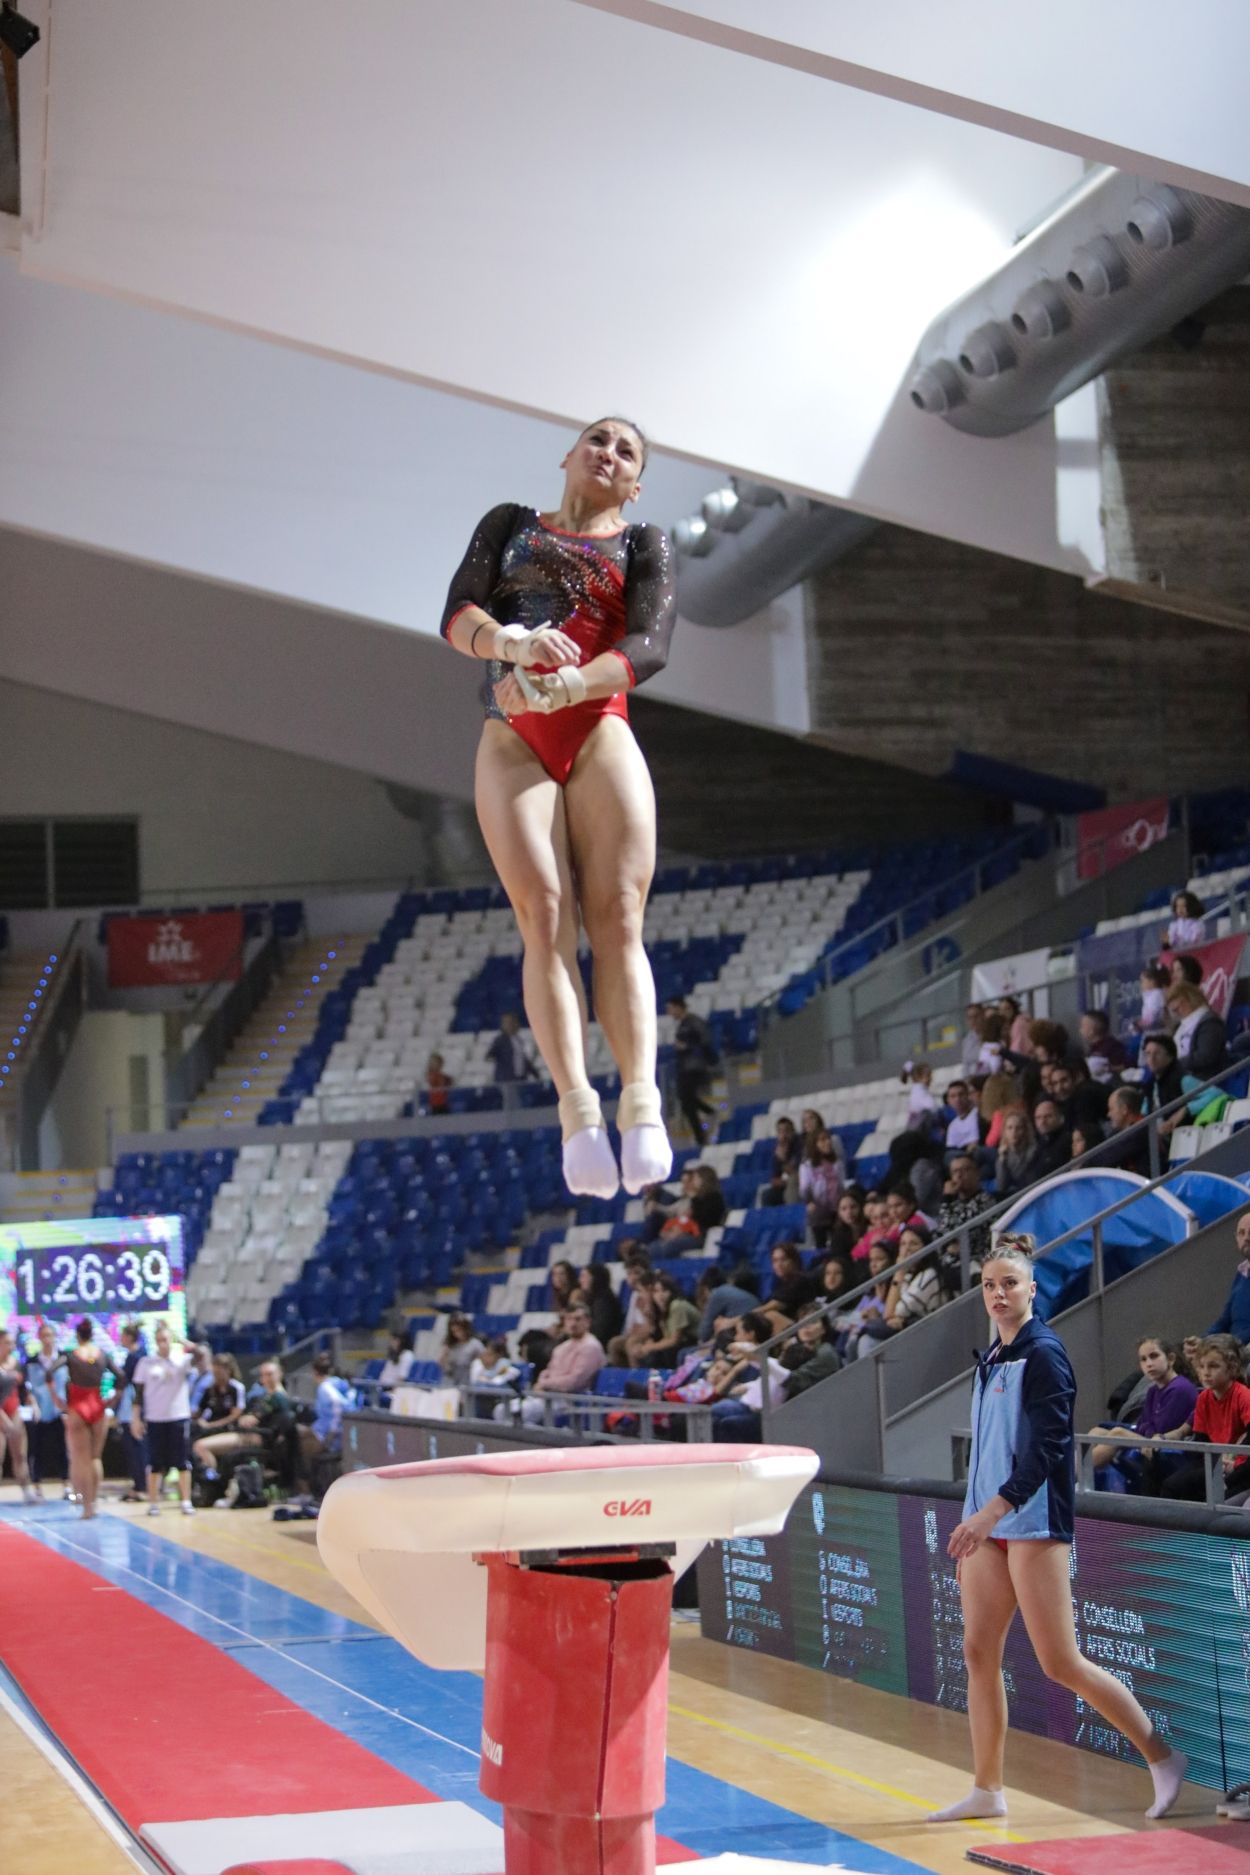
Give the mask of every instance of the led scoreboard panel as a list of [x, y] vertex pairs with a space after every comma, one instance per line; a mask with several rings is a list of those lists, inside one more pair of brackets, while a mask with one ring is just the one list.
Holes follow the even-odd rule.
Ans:
[[[802, 1494], [782, 1535], [710, 1545], [699, 1563], [703, 1634], [951, 1709], [967, 1707], [959, 1590], [945, 1544], [960, 1515], [959, 1502], [817, 1484]], [[1071, 1580], [1078, 1639], [1084, 1653], [1130, 1685], [1158, 1728], [1190, 1755], [1193, 1780], [1221, 1789], [1250, 1778], [1250, 1541], [1080, 1517]], [[1041, 1674], [1018, 1619], [1009, 1634], [1004, 1666], [1011, 1724], [1106, 1755], [1132, 1760], [1132, 1748], [1097, 1715]]]
[[183, 1228], [178, 1217], [63, 1220], [0, 1227], [0, 1322], [26, 1337], [34, 1333], [42, 1320], [65, 1324], [90, 1315], [106, 1343], [115, 1343], [122, 1323], [134, 1320], [153, 1328], [158, 1320], [167, 1320], [176, 1337], [186, 1335]]

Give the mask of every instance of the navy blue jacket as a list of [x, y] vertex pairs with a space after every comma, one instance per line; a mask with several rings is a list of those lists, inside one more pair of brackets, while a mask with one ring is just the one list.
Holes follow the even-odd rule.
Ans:
[[1242, 1344], [1250, 1342], [1250, 1276], [1242, 1274], [1240, 1269], [1235, 1277], [1220, 1315], [1207, 1331], [1207, 1334], [1230, 1333]]
[[1073, 1540], [1075, 1499], [1074, 1430], [1075, 1377], [1061, 1339], [1044, 1323], [1035, 1318], [1025, 1323], [1011, 1345], [995, 1344], [978, 1362], [972, 1401], [972, 1448], [963, 1516], [967, 1518], [999, 1494], [1013, 1507], [992, 1530], [994, 1539]]

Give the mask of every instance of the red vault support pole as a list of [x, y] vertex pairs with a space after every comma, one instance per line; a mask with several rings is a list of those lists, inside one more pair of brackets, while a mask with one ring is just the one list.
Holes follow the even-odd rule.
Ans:
[[674, 1578], [665, 1564], [623, 1559], [530, 1568], [498, 1555], [487, 1558], [489, 1584], [480, 1789], [504, 1807], [506, 1875], [655, 1875], [655, 1812], [663, 1802], [670, 1613]]

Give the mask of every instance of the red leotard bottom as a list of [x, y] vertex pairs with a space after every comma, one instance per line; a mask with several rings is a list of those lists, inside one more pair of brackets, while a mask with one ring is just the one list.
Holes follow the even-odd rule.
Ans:
[[588, 701], [567, 707], [548, 715], [530, 711], [508, 719], [510, 726], [526, 743], [539, 759], [548, 775], [562, 787], [566, 784], [582, 747], [602, 717], [613, 715], [629, 720], [625, 694], [619, 693], [605, 699]]
[[87, 1426], [97, 1423], [105, 1416], [105, 1405], [100, 1389], [78, 1386], [71, 1383], [67, 1388], [67, 1405], [71, 1411], [75, 1411]]

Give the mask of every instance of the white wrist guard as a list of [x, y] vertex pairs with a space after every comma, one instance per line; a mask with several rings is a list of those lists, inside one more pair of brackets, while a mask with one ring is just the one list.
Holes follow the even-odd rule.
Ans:
[[546, 662], [544, 639], [556, 628], [547, 623], [530, 630], [518, 624], [500, 627], [495, 640], [495, 655], [517, 668], [529, 667]]
[[537, 713], [548, 714], [584, 701], [587, 693], [587, 685], [578, 667], [569, 666], [552, 673], [531, 676], [519, 667], [514, 667], [514, 675], [526, 699], [528, 710]]

